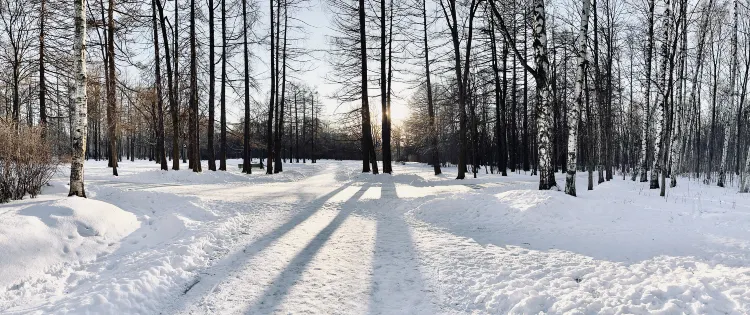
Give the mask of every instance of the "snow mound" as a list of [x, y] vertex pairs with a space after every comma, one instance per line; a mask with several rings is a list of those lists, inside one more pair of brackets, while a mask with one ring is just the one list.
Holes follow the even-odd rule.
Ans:
[[[579, 190], [579, 197], [571, 197], [560, 192], [517, 189], [488, 192], [478, 191], [429, 200], [407, 213], [407, 218], [420, 227], [421, 239], [430, 240], [415, 244], [424, 260], [433, 265], [424, 269], [440, 268], [440, 278], [436, 281], [455, 304], [455, 309], [469, 313], [512, 314], [595, 314], [750, 314], [750, 291], [745, 284], [750, 283], [750, 213], [742, 196], [737, 198], [742, 206], [737, 206], [710, 188], [699, 187], [711, 198], [688, 199], [696, 194], [687, 183], [673, 190], [669, 200], [656, 196], [658, 190], [642, 192], [635, 182], [612, 181], [592, 191]], [[449, 243], [459, 243], [461, 247], [450, 247]], [[440, 261], [441, 257], [450, 257], [449, 262]]]
[[41, 201], [5, 214], [0, 223], [0, 267], [0, 288], [19, 289], [27, 278], [53, 271], [65, 264], [75, 264], [93, 260], [114, 250], [122, 239], [141, 226], [135, 215], [106, 202], [83, 198], [72, 197], [51, 201]]

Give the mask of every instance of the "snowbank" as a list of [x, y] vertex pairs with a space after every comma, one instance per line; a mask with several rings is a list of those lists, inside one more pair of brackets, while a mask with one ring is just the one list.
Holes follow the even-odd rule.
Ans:
[[[601, 184], [592, 191], [580, 191], [578, 197], [571, 197], [559, 192], [499, 187], [496, 192], [489, 189], [427, 201], [408, 213], [408, 217], [416, 223], [419, 238], [431, 241], [417, 242], [418, 251], [430, 265], [426, 270], [439, 269], [439, 279], [432, 284], [442, 288], [441, 296], [449, 296], [459, 311], [501, 314], [563, 313], [710, 314], [748, 314], [750, 310], [750, 249], [750, 217], [745, 196], [685, 180], [676, 188], [670, 189], [671, 197], [657, 197], [658, 190], [644, 190], [639, 183], [619, 180]], [[585, 181], [578, 181], [579, 187], [585, 187]], [[458, 249], [447, 244], [462, 244]]]
[[366, 314], [750, 314], [750, 195], [681, 178], [678, 187], [668, 189], [666, 199], [643, 183], [615, 179], [586, 190], [586, 176], [578, 176], [578, 198], [556, 191], [538, 191], [538, 178], [529, 174], [487, 175], [456, 181], [450, 168], [442, 176], [434, 176], [431, 168], [422, 164], [394, 165], [394, 175], [361, 173], [361, 162], [321, 161], [315, 164], [286, 164], [284, 174], [241, 174], [232, 161], [227, 172], [158, 171], [152, 162], [122, 162], [119, 177], [113, 177], [105, 161], [87, 163], [87, 194], [98, 201], [66, 197], [64, 172], [39, 198], [0, 205], [0, 314], [268, 314], [273, 313]]
[[119, 241], [141, 226], [135, 215], [108, 203], [96, 200], [74, 197], [52, 200], [40, 201], [32, 200], [21, 203], [21, 205], [3, 213], [0, 222], [0, 282], [0, 288], [11, 290], [22, 288], [26, 279], [60, 267], [65, 264], [77, 264], [93, 260], [100, 256], [113, 251]]

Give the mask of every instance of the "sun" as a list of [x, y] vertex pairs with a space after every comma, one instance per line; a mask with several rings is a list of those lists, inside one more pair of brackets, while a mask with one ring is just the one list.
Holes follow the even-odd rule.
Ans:
[[408, 119], [411, 113], [410, 109], [404, 104], [399, 104], [395, 103], [391, 105], [390, 114], [391, 112], [391, 120], [394, 122], [400, 123]]

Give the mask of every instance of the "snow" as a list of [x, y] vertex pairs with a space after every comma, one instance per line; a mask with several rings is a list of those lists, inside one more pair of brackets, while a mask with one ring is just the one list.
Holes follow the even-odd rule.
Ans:
[[360, 174], [361, 161], [320, 161], [315, 164], [284, 164], [284, 173], [244, 175], [235, 167], [240, 161], [228, 161], [229, 172], [160, 171], [153, 162], [121, 162], [120, 177], [113, 177], [105, 162], [86, 162], [87, 199], [67, 197], [67, 170], [62, 170], [39, 198], [0, 205], [0, 314], [556, 314], [750, 314], [750, 196], [680, 177], [678, 188], [668, 189], [666, 199], [644, 184], [618, 178], [586, 190], [586, 173], [577, 175], [578, 198], [555, 191], [537, 191], [538, 178], [522, 172], [505, 177], [481, 173], [477, 179], [454, 180], [455, 167], [444, 169], [445, 175], [433, 176], [431, 166], [415, 163], [394, 166], [394, 175]]
[[20, 278], [29, 277], [40, 271], [56, 267], [61, 263], [67, 264], [91, 261], [100, 255], [112, 252], [112, 247], [126, 236], [136, 230], [140, 225], [135, 215], [110, 204], [92, 199], [74, 197], [54, 200], [37, 200], [16, 203], [14, 207], [3, 212], [0, 222], [0, 258], [0, 287], [10, 287], [18, 291], [25, 283], [15, 283]]

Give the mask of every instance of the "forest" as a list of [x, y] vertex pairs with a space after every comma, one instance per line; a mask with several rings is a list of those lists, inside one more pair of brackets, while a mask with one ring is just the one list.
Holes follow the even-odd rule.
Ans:
[[[750, 61], [748, 6], [739, 0], [727, 1], [522, 1], [351, 1], [329, 0], [321, 4], [302, 0], [260, 2], [250, 1], [86, 1], [72, 9], [64, 2], [45, 0], [28, 3], [8, 0], [2, 4], [2, 59], [6, 69], [3, 79], [0, 118], [11, 139], [21, 129], [34, 129], [49, 150], [43, 159], [51, 164], [69, 160], [76, 169], [86, 160], [107, 160], [115, 176], [121, 160], [149, 159], [165, 170], [180, 170], [180, 158], [195, 172], [203, 171], [200, 160], [208, 160], [208, 171], [227, 170], [227, 158], [243, 158], [243, 172], [252, 173], [251, 158], [259, 159], [267, 174], [282, 172], [284, 163], [320, 159], [362, 159], [363, 172], [391, 173], [394, 160], [428, 162], [437, 174], [455, 165], [458, 180], [469, 174], [523, 172], [539, 175], [539, 188], [564, 187], [552, 176], [557, 171], [567, 174], [564, 191], [575, 196], [575, 173], [587, 172], [589, 188], [618, 176], [649, 183], [651, 189], [676, 186], [680, 175], [723, 187], [731, 183], [744, 193], [748, 188], [744, 181], [749, 165], [745, 109]], [[331, 21], [323, 50], [304, 39], [312, 26], [294, 16], [313, 6], [325, 6]], [[336, 88], [321, 96], [317, 86], [307, 83], [313, 61], [325, 61], [332, 71], [324, 76]], [[391, 104], [407, 107], [411, 116], [395, 125], [390, 116]], [[15, 159], [12, 149], [5, 161]]]
[[747, 101], [750, 72], [750, 1], [741, 0], [76, 0], [0, 0], [0, 314], [750, 314], [750, 133]]

